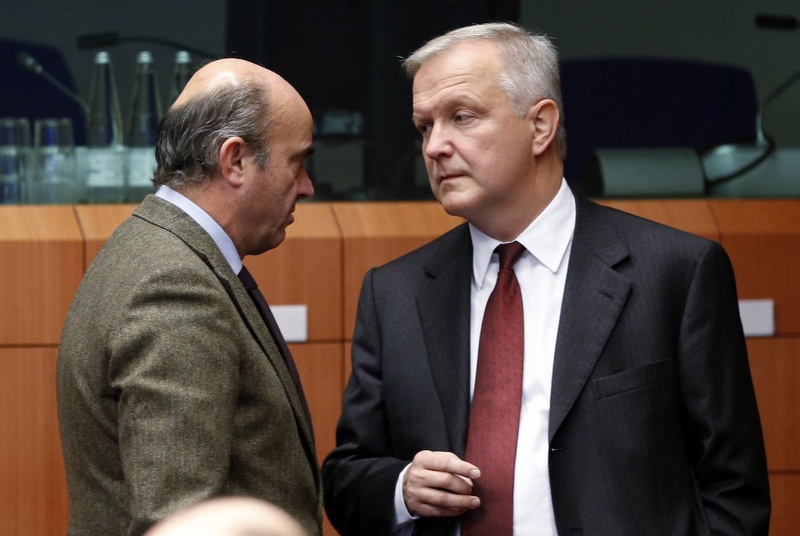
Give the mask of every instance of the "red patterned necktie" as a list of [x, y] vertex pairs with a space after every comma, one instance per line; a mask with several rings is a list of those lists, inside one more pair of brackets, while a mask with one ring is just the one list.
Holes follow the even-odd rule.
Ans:
[[498, 246], [500, 265], [496, 284], [488, 300], [481, 328], [475, 386], [471, 406], [466, 453], [466, 460], [480, 468], [481, 477], [474, 482], [474, 492], [481, 500], [481, 507], [466, 513], [461, 519], [461, 532], [463, 536], [511, 536], [513, 532], [513, 504], [514, 472], [522, 388], [524, 336], [522, 299], [520, 289], [513, 267], [525, 249], [520, 243], [514, 242]]

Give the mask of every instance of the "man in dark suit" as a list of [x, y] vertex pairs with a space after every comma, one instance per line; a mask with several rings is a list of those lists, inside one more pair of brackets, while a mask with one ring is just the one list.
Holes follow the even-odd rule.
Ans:
[[[574, 197], [562, 176], [565, 149], [556, 53], [549, 40], [508, 24], [486, 24], [457, 29], [428, 43], [403, 62], [413, 81], [413, 120], [423, 138], [422, 150], [433, 192], [449, 214], [464, 217], [468, 222], [429, 244], [365, 275], [353, 341], [352, 370], [337, 431], [337, 446], [323, 464], [327, 513], [342, 535], [416, 534], [552, 535], [569, 533], [599, 536], [767, 535], [770, 505], [764, 448], [740, 319], [732, 267], [721, 245]], [[517, 260], [505, 258], [508, 250], [516, 250]]]
[[312, 118], [300, 95], [279, 75], [243, 60], [227, 59], [209, 63], [196, 73], [162, 121], [157, 147], [156, 195], [149, 196], [113, 234], [90, 266], [73, 300], [62, 335], [57, 374], [58, 409], [70, 498], [69, 535], [142, 534], [150, 525], [180, 509], [207, 498], [232, 495], [249, 496], [275, 504], [297, 518], [309, 535], [321, 535], [321, 485], [310, 422], [293, 361], [269, 310], [243, 266], [242, 259], [280, 245], [298, 199], [310, 197], [314, 192], [303, 162], [312, 149]]

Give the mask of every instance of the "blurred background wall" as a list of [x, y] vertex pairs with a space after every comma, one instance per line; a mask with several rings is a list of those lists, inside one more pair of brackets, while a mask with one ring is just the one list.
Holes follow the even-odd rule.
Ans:
[[[0, 1], [0, 38], [32, 42], [59, 48], [67, 60], [79, 93], [87, 100], [90, 91], [91, 71], [96, 50], [80, 50], [77, 45], [78, 36], [114, 31], [123, 36], [147, 36], [171, 40], [218, 54], [225, 53], [225, 0], [123, 0], [112, 2], [97, 0], [27, 0], [23, 2]], [[120, 94], [120, 104], [124, 115], [130, 105], [136, 56], [140, 50], [151, 50], [161, 83], [161, 93], [167, 94], [167, 77], [172, 68], [175, 52], [175, 48], [147, 43], [123, 43], [110, 49]]]
[[[270, 53], [258, 58], [293, 66], [288, 80], [299, 87], [310, 82], [318, 87], [336, 83], [336, 75], [363, 77], [351, 86], [365, 90], [364, 107], [370, 110], [363, 119], [363, 130], [349, 136], [320, 137], [320, 150], [315, 166], [321, 176], [326, 174], [354, 189], [369, 183], [395, 191], [409, 181], [424, 196], [427, 189], [417, 161], [408, 165], [409, 156], [418, 153], [410, 122], [400, 124], [410, 115], [410, 86], [400, 73], [397, 59], [425, 39], [452, 27], [514, 13], [524, 26], [553, 37], [563, 60], [609, 56], [651, 56], [696, 60], [738, 66], [751, 71], [760, 101], [800, 67], [800, 33], [758, 29], [753, 21], [757, 12], [800, 16], [799, 4], [792, 0], [675, 0], [671, 2], [636, 2], [629, 0], [529, 0], [497, 2], [420, 1], [350, 0], [298, 2], [312, 7], [285, 11], [281, 20], [263, 20], [264, 14], [275, 13], [282, 2], [235, 0], [148, 0], [109, 2], [98, 0], [0, 2], [0, 39], [23, 40], [59, 48], [65, 56], [79, 94], [88, 99], [94, 50], [79, 50], [77, 37], [111, 30], [126, 38], [141, 36], [171, 40], [218, 55], [252, 53], [260, 46], [270, 46]], [[149, 43], [125, 42], [108, 49], [114, 62], [123, 117], [129, 112], [136, 53], [146, 49], [153, 52], [166, 108], [169, 76], [175, 52], [172, 47]], [[780, 146], [800, 145], [800, 83], [773, 102], [765, 117], [766, 129]], [[348, 44], [350, 52], [331, 59], [327, 45]], [[341, 61], [341, 68], [330, 69], [331, 61]], [[314, 110], [319, 127], [324, 115]], [[412, 174], [410, 178], [395, 179], [395, 175]], [[405, 24], [414, 25], [414, 32], [406, 31]], [[303, 76], [307, 80], [293, 80], [292, 76]], [[363, 69], [354, 62], [369, 63]]]
[[[800, 31], [791, 32], [759, 29], [753, 21], [757, 13], [781, 14], [800, 17], [800, 4], [793, 0], [676, 0], [669, 2], [638, 2], [630, 0], [605, 0], [601, 2], [589, 0], [521, 0], [521, 22], [529, 29], [545, 33], [554, 38], [562, 60], [606, 56], [651, 56], [688, 59], [727, 64], [744, 68], [752, 73], [759, 99], [763, 99], [781, 83], [800, 68]], [[781, 95], [770, 107], [765, 118], [765, 126], [779, 145], [800, 145], [800, 82]]]

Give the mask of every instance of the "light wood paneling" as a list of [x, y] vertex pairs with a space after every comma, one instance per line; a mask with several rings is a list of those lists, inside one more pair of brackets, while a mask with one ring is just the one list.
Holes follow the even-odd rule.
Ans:
[[346, 388], [349, 378], [352, 372], [352, 360], [351, 356], [352, 348], [352, 342], [346, 342], [344, 346], [344, 356], [343, 377], [343, 387]]
[[137, 205], [128, 204], [124, 205], [75, 205], [75, 211], [86, 242], [85, 266], [88, 267], [107, 239], [120, 224], [133, 213]]
[[1, 206], [0, 211], [0, 294], [2, 298], [2, 321], [0, 325], [0, 346], [25, 345], [49, 345], [58, 344], [63, 324], [70, 302], [83, 274], [83, 239], [71, 206]]
[[0, 448], [0, 535], [53, 535], [65, 533], [68, 517], [68, 498], [58, 428], [55, 393], [55, 365], [57, 348], [0, 348]]
[[297, 205], [294, 223], [287, 228], [287, 237], [278, 247], [258, 256], [246, 257], [245, 262], [270, 305], [285, 305], [302, 304], [308, 306], [308, 342], [338, 341], [340, 337], [342, 326], [342, 254], [339, 230], [329, 204], [302, 203]]
[[370, 268], [383, 264], [427, 243], [463, 222], [461, 218], [449, 216], [437, 202], [354, 202], [350, 203], [333, 203], [333, 209], [342, 233], [344, 256], [344, 331], [341, 336], [345, 340], [351, 340], [356, 315], [357, 301], [364, 275]]
[[769, 535], [774, 536], [798, 536], [798, 523], [800, 516], [799, 500], [800, 496], [800, 472], [793, 473], [774, 473], [770, 475], [770, 484], [772, 503], [772, 514]]
[[800, 335], [800, 218], [800, 200], [782, 199], [778, 200], [711, 200], [710, 205], [721, 230], [723, 245], [730, 256], [736, 272], [739, 297], [743, 299], [773, 299], [775, 303], [775, 313], [776, 331], [778, 335]]
[[771, 470], [800, 470], [800, 337], [780, 337], [778, 338], [749, 338], [747, 343], [751, 368], [764, 434], [769, 466]]
[[598, 200], [599, 203], [694, 234], [719, 242], [720, 238], [719, 230], [707, 201], [700, 199], [672, 200], [604, 200]]
[[[135, 205], [95, 205], [68, 207], [0, 207], [0, 291], [6, 312], [0, 322], [0, 435], [14, 439], [0, 442], [0, 534], [63, 534], [67, 520], [67, 500], [56, 417], [54, 379], [56, 350], [65, 313], [85, 268], [116, 227], [133, 212]], [[311, 408], [320, 462], [333, 447], [345, 383], [349, 377], [351, 340], [358, 296], [364, 275], [369, 268], [386, 263], [438, 237], [464, 220], [447, 215], [436, 202], [358, 202], [350, 203], [302, 203], [297, 206], [295, 223], [287, 229], [287, 238], [277, 249], [245, 260], [272, 305], [303, 304], [308, 305], [309, 343], [291, 345]], [[800, 338], [800, 287], [796, 280], [800, 257], [800, 200], [605, 200], [601, 203], [721, 242], [732, 257], [741, 298], [771, 298], [775, 300], [779, 337], [748, 339], [752, 371], [764, 429], [773, 495], [772, 536], [795, 533], [797, 498], [800, 494]], [[325, 519], [325, 536], [337, 534]]]
[[[320, 466], [326, 455], [335, 447], [335, 427], [341, 412], [343, 388], [342, 382], [343, 348], [342, 343], [307, 343], [289, 345], [297, 366], [312, 416], [317, 452]], [[323, 523], [323, 536], [334, 536], [338, 534], [325, 516]]]
[[335, 427], [341, 412], [343, 390], [342, 373], [344, 351], [342, 343], [305, 343], [289, 345], [297, 367], [312, 416], [317, 450], [320, 463], [335, 446]]

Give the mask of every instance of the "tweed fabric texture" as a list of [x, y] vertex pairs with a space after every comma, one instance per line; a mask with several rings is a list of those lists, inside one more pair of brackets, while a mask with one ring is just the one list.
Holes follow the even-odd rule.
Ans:
[[70, 498], [69, 535], [141, 534], [156, 521], [181, 508], [205, 498], [223, 495], [247, 495], [274, 502], [296, 517], [313, 536], [321, 533], [321, 486], [310, 427], [290, 375], [271, 335], [242, 285], [209, 235], [186, 214], [167, 201], [149, 195], [130, 218], [116, 230], [92, 263], [73, 300], [63, 332], [57, 367], [58, 410]]

